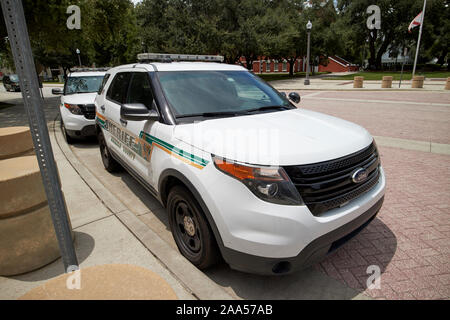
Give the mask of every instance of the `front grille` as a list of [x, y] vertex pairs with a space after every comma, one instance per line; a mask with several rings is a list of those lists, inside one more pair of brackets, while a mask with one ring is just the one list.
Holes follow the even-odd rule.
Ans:
[[[369, 147], [348, 156], [324, 162], [309, 165], [291, 166], [283, 167], [296, 187], [311, 212], [317, 216], [327, 211], [344, 205], [354, 199], [367, 192], [377, 184], [380, 174], [380, 166], [379, 154], [375, 144], [373, 142]], [[358, 168], [364, 168], [368, 173], [367, 179], [361, 183], [355, 183], [352, 179], [352, 175]]]
[[85, 105], [78, 105], [78, 106], [82, 111], [83, 114], [86, 119], [93, 120], [95, 119], [95, 105], [93, 104], [89, 104]]

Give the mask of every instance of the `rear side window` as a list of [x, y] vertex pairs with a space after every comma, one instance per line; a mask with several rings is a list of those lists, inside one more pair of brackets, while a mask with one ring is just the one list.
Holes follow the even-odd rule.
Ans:
[[104, 77], [104, 78], [98, 92], [99, 95], [101, 95], [105, 86], [107, 82], [110, 77], [110, 74], [106, 74]]
[[137, 103], [144, 104], [148, 109], [152, 109], [153, 96], [151, 88], [148, 74], [143, 72], [137, 72], [133, 74], [133, 78], [132, 78], [128, 95], [127, 103]]
[[119, 104], [121, 104], [125, 103], [128, 88], [130, 79], [131, 77], [131, 73], [118, 73], [113, 80], [108, 90], [107, 94], [107, 98]]

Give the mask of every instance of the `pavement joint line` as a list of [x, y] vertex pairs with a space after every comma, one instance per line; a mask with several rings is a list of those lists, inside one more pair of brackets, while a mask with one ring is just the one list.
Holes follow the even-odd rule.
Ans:
[[450, 155], [450, 144], [444, 144], [427, 141], [412, 140], [399, 138], [380, 136], [373, 136], [379, 146], [399, 148], [409, 150], [419, 151], [436, 154], [446, 155]]
[[397, 92], [432, 92], [434, 93], [439, 92], [444, 93], [448, 93], [449, 90], [441, 89], [423, 89], [401, 88], [329, 88], [325, 89], [321, 87], [310, 87], [308, 88], [304, 87], [282, 88], [272, 84], [272, 85], [276, 90], [281, 91], [333, 91], [337, 92], [346, 91], [358, 91], [365, 92], [363, 91]]
[[[355, 99], [348, 99], [336, 98], [316, 97], [312, 97], [311, 95], [307, 95], [302, 98], [307, 99], [322, 100], [333, 101], [343, 101], [356, 102], [375, 103], [396, 104], [420, 105], [435, 106], [441, 106], [450, 107], [450, 104], [437, 103], [419, 102], [406, 101], [384, 100], [377, 100]], [[323, 91], [321, 92], [325, 92], [327, 91]]]
[[318, 91], [320, 92], [315, 92], [310, 94], [304, 95], [303, 94], [302, 98], [309, 97], [313, 97], [325, 92], [329, 92], [327, 91]]
[[[69, 146], [64, 143], [60, 144], [57, 138], [64, 139], [58, 125], [58, 115], [53, 122], [52, 130], [57, 144], [64, 156], [80, 177], [98, 198], [110, 211], [137, 239], [167, 270], [185, 289], [198, 299], [207, 300], [211, 299], [222, 300], [233, 300], [233, 297], [220, 287], [194, 266], [185, 258], [171, 247], [133, 213], [104, 186], [78, 159]], [[115, 201], [121, 203], [122, 209], [112, 208], [108, 205], [109, 201]], [[99, 195], [99, 189], [104, 189]], [[95, 186], [90, 185], [95, 182]], [[72, 155], [70, 158], [68, 154]]]

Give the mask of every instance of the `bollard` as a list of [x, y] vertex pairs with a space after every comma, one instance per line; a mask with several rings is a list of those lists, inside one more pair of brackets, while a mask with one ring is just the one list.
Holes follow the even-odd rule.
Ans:
[[382, 84], [381, 87], [384, 88], [391, 88], [392, 86], [393, 77], [391, 76], [383, 76], [382, 80]]
[[446, 90], [450, 90], [450, 77], [448, 77], [446, 82], [445, 89]]
[[412, 88], [423, 88], [423, 85], [425, 77], [423, 76], [414, 76], [414, 78], [412, 80]]
[[25, 127], [12, 127], [0, 129], [0, 189], [0, 276], [9, 276], [25, 273], [41, 267], [55, 260], [61, 256], [42, 179], [37, 159], [33, 151], [33, 145], [29, 128]]
[[356, 76], [355, 78], [354, 76], [354, 82], [353, 87], [356, 88], [363, 88], [363, 85], [364, 77], [360, 76]]

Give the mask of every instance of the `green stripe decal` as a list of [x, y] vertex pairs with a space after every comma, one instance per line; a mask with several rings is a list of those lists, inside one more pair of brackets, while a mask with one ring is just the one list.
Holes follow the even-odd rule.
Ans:
[[180, 149], [168, 143], [148, 134], [142, 131], [141, 130], [140, 137], [142, 139], [143, 139], [150, 144], [155, 143], [182, 157], [197, 164], [203, 166], [205, 166], [210, 162], [206, 160]]

